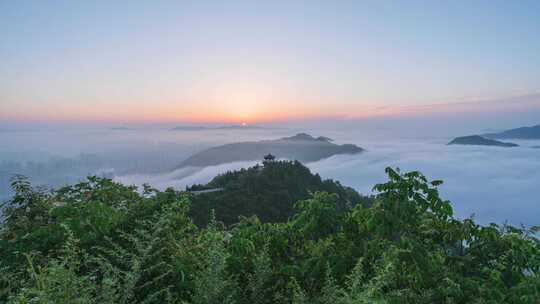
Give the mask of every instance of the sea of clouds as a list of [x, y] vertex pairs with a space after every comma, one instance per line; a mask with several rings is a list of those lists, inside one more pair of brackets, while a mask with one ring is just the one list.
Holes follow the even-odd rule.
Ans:
[[319, 173], [324, 177], [338, 179], [344, 184], [352, 187], [362, 193], [369, 193], [375, 183], [384, 182], [386, 178], [384, 168], [388, 166], [399, 167], [403, 171], [419, 170], [430, 179], [441, 179], [445, 182], [440, 187], [441, 195], [452, 202], [456, 216], [462, 218], [473, 215], [480, 222], [486, 224], [490, 222], [501, 223], [505, 221], [513, 224], [540, 225], [540, 150], [530, 147], [539, 143], [531, 141], [525, 142], [515, 141], [522, 146], [515, 148], [485, 147], [479, 146], [448, 146], [440, 141], [427, 142], [417, 141], [408, 142], [375, 143], [370, 146], [370, 150], [363, 154], [351, 156], [336, 156], [308, 165], [312, 170]]
[[[442, 179], [445, 183], [440, 187], [441, 195], [452, 202], [456, 216], [462, 218], [474, 215], [475, 219], [484, 224], [492, 222], [499, 223], [508, 222], [514, 224], [536, 225], [540, 223], [540, 149], [533, 149], [533, 145], [540, 145], [540, 141], [514, 141], [522, 146], [515, 148], [488, 147], [476, 146], [446, 146], [447, 139], [415, 139], [409, 140], [378, 141], [357, 143], [367, 149], [365, 153], [354, 155], [337, 155], [320, 161], [306, 164], [312, 171], [318, 173], [324, 178], [332, 178], [365, 194], [371, 194], [373, 185], [386, 180], [384, 169], [388, 166], [398, 167], [403, 171], [419, 170], [430, 179]], [[231, 170], [252, 166], [257, 162], [237, 162], [202, 168], [183, 168], [164, 174], [144, 175], [136, 174], [117, 177], [123, 183], [139, 185], [146, 183], [158, 188], [163, 189], [169, 186], [182, 189], [189, 185], [208, 182], [218, 174]]]
[[[123, 130], [97, 129], [81, 130], [73, 129], [0, 132], [0, 165], [6, 166], [13, 161], [31, 161], [42, 162], [48, 170], [44, 176], [27, 172], [32, 181], [41, 184], [57, 186], [47, 176], [54, 176], [69, 183], [85, 176], [71, 177], [72, 173], [86, 170], [88, 166], [78, 155], [82, 153], [95, 154], [101, 165], [87, 174], [95, 174], [105, 168], [116, 175], [115, 179], [126, 184], [141, 185], [145, 183], [160, 189], [171, 187], [182, 189], [193, 184], [206, 183], [218, 174], [231, 170], [253, 166], [257, 162], [238, 162], [202, 168], [190, 168], [174, 169], [180, 162], [194, 153], [224, 143], [252, 140], [271, 139], [307, 132], [315, 136], [323, 135], [335, 139], [338, 144], [353, 143], [365, 148], [366, 152], [356, 155], [338, 155], [316, 162], [306, 164], [312, 171], [318, 173], [324, 178], [332, 178], [365, 194], [370, 194], [373, 185], [387, 180], [383, 169], [388, 166], [400, 168], [404, 171], [419, 170], [430, 179], [441, 179], [445, 182], [440, 188], [442, 196], [452, 202], [456, 216], [462, 218], [474, 215], [477, 220], [485, 224], [490, 222], [535, 225], [540, 224], [540, 149], [531, 148], [540, 145], [540, 141], [514, 141], [521, 147], [509, 148], [473, 146], [446, 146], [453, 136], [475, 134], [487, 131], [482, 128], [465, 125], [464, 131], [453, 127], [463, 125], [442, 121], [437, 130], [431, 122], [428, 129], [417, 124], [395, 125], [384, 122], [361, 125], [350, 124], [337, 131], [321, 123], [317, 126], [246, 131], [178, 132], [165, 128]], [[53, 156], [62, 156], [74, 160], [70, 168], [58, 169], [55, 161], [48, 161]], [[4, 185], [0, 190], [0, 197], [7, 198], [6, 191], [9, 179], [6, 174]]]

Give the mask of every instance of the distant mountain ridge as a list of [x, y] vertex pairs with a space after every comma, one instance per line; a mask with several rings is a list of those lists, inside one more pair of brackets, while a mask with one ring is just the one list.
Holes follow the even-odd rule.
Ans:
[[487, 138], [506, 139], [540, 139], [540, 124], [535, 126], [527, 127], [522, 127], [508, 130], [498, 133], [491, 133], [482, 135]]
[[245, 130], [260, 129], [264, 129], [266, 128], [261, 126], [255, 125], [233, 125], [211, 126], [189, 125], [180, 125], [182, 126], [177, 126], [169, 130], [174, 131], [193, 131], [216, 130]]
[[196, 154], [190, 157], [178, 165], [177, 168], [190, 167], [203, 167], [239, 161], [247, 161], [260, 160], [264, 155], [271, 154], [278, 158], [282, 158], [307, 162], [317, 161], [338, 154], [354, 154], [363, 152], [365, 150], [353, 144], [344, 144], [340, 145], [334, 144], [330, 138], [321, 136], [316, 138], [306, 133], [300, 133], [293, 136], [272, 140], [252, 141], [227, 144], [207, 149]]
[[519, 145], [512, 143], [508, 143], [486, 138], [479, 135], [473, 135], [469, 136], [457, 137], [448, 143], [448, 145], [476, 145], [489, 146], [510, 147], [516, 147]]

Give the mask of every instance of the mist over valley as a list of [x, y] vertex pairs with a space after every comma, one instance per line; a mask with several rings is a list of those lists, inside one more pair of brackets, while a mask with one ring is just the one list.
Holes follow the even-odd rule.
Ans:
[[[482, 223], [509, 221], [515, 224], [535, 225], [540, 215], [535, 207], [537, 203], [536, 188], [540, 179], [540, 158], [537, 147], [540, 141], [513, 139], [520, 146], [509, 148], [490, 146], [473, 146], [445, 145], [456, 135], [481, 132], [487, 127], [477, 126], [465, 131], [458, 129], [447, 135], [445, 131], [446, 123], [433, 124], [433, 128], [424, 132], [408, 133], [406, 126], [412, 122], [393, 121], [396, 125], [365, 122], [355, 127], [299, 126], [244, 129], [174, 130], [169, 128], [141, 126], [117, 129], [97, 127], [66, 129], [7, 131], [0, 133], [0, 139], [4, 144], [0, 150], [0, 191], [3, 201], [10, 196], [9, 181], [14, 174], [27, 175], [32, 182], [49, 187], [56, 187], [78, 181], [89, 175], [108, 177], [126, 184], [140, 185], [147, 183], [159, 189], [170, 187], [182, 190], [189, 186], [208, 182], [217, 175], [228, 171], [250, 167], [262, 162], [264, 154], [277, 153], [278, 159], [299, 159], [315, 173], [319, 173], [324, 178], [332, 178], [367, 195], [372, 194], [372, 185], [385, 180], [384, 168], [388, 166], [405, 170], [419, 170], [431, 179], [441, 179], [445, 182], [440, 188], [443, 196], [453, 202], [457, 216], [463, 218], [473, 215]], [[279, 155], [279, 150], [274, 151], [258, 142], [273, 143], [281, 138], [290, 138], [300, 132], [314, 135], [308, 142], [338, 147], [344, 144], [356, 145], [364, 150], [357, 154], [327, 154], [313, 158], [301, 156], [318, 154], [316, 148], [307, 148], [305, 153], [293, 148], [294, 153]], [[245, 158], [236, 153], [232, 162], [216, 148], [241, 142], [247, 143]], [[209, 150], [218, 153], [204, 158], [210, 163], [191, 161], [201, 153]], [[319, 135], [333, 140], [316, 140]], [[223, 161], [217, 160], [218, 156], [224, 156]]]

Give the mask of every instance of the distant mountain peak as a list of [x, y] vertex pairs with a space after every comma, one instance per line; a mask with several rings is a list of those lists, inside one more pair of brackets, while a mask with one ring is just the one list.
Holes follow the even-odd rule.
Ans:
[[540, 124], [528, 127], [523, 127], [512, 129], [497, 133], [491, 133], [482, 135], [487, 138], [508, 139], [540, 139]]
[[316, 140], [314, 137], [306, 133], [299, 133], [295, 135], [294, 136], [282, 138], [284, 140], [304, 140], [311, 141]]
[[330, 138], [321, 136], [316, 138], [306, 133], [299, 133], [293, 136], [272, 140], [241, 142], [227, 144], [211, 148], [198, 152], [187, 159], [180, 164], [179, 168], [191, 166], [192, 167], [203, 167], [239, 161], [253, 161], [262, 160], [264, 156], [270, 154], [277, 159], [285, 159], [298, 160], [304, 162], [311, 162], [320, 160], [334, 155], [343, 154], [354, 154], [363, 152], [363, 149], [353, 144], [345, 144], [339, 145], [331, 142]]
[[323, 136], [320, 136], [315, 140], [328, 142], [333, 142], [333, 139]]
[[515, 147], [519, 145], [513, 143], [503, 142], [491, 139], [486, 138], [479, 135], [470, 135], [472, 136], [467, 136], [457, 137], [447, 144], [450, 145], [476, 145], [489, 146], [510, 147]]
[[306, 133], [299, 133], [295, 135], [290, 137], [286, 137], [282, 138], [282, 140], [286, 140], [305, 141], [315, 141], [330, 142], [334, 141], [332, 139], [324, 136], [320, 136], [316, 138]]

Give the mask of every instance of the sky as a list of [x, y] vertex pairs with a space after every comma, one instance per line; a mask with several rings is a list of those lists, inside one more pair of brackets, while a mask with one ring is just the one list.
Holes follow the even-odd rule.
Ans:
[[261, 123], [311, 118], [358, 118], [431, 112], [436, 108], [441, 112], [502, 110], [527, 112], [528, 107], [540, 108], [540, 1], [178, 1], [18, 1], [0, 0], [0, 122], [128, 122]]

